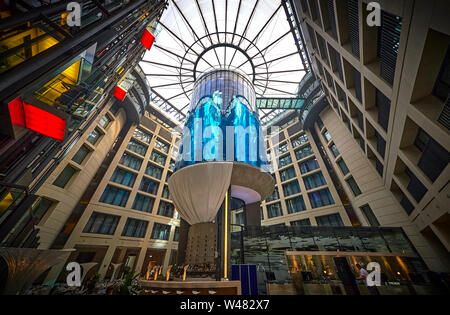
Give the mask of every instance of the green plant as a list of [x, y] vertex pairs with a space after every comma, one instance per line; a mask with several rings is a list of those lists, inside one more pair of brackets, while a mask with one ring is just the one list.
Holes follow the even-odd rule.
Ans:
[[138, 283], [138, 280], [139, 274], [135, 275], [134, 276], [132, 271], [130, 267], [126, 266], [125, 266], [123, 270], [123, 277], [120, 286], [119, 295], [134, 295], [138, 294], [141, 289]]

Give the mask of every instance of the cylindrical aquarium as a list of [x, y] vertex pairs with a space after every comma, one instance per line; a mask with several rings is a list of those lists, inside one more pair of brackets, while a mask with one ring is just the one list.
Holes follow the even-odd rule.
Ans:
[[197, 163], [215, 161], [232, 161], [250, 164], [263, 169], [267, 164], [267, 155], [257, 111], [255, 91], [251, 82], [246, 75], [236, 71], [226, 70], [214, 70], [199, 77], [194, 86], [188, 118], [184, 127], [182, 140], [175, 170]]

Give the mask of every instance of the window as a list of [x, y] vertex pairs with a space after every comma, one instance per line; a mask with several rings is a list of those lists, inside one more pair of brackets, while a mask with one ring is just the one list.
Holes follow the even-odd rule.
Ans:
[[378, 122], [382, 128], [386, 131], [387, 131], [388, 127], [390, 111], [390, 107], [391, 101], [382, 93], [377, 89], [376, 90], [376, 100], [375, 104], [378, 109]]
[[402, 21], [400, 17], [390, 14], [382, 10], [381, 15], [381, 24], [378, 33], [377, 55], [380, 59], [380, 76], [392, 85], [394, 80], [395, 70], [398, 53]]
[[352, 193], [356, 196], [360, 195], [361, 193], [359, 187], [353, 177], [349, 177], [346, 181], [352, 191]]
[[165, 180], [165, 182], [169, 182], [168, 181], [172, 174], [172, 172], [167, 172]]
[[321, 207], [329, 205], [334, 204], [334, 201], [328, 188], [309, 193], [308, 194], [311, 204], [312, 208], [313, 208]]
[[324, 125], [321, 119], [320, 118], [319, 116], [316, 121], [317, 124], [320, 131], [323, 127], [324, 127]]
[[281, 154], [287, 152], [289, 149], [287, 142], [284, 143], [278, 147], [278, 154]]
[[344, 226], [344, 224], [338, 212], [333, 214], [321, 216], [316, 217], [317, 224], [320, 226]]
[[136, 219], [128, 218], [124, 227], [122, 234], [122, 236], [141, 238], [145, 237], [145, 235], [148, 225], [148, 221], [140, 220]]
[[311, 189], [321, 186], [326, 185], [326, 181], [321, 172], [318, 172], [303, 178], [304, 183], [306, 187], [308, 190]]
[[377, 219], [372, 210], [368, 204], [364, 205], [365, 206], [360, 207], [361, 210], [368, 222], [369, 222], [370, 226], [374, 226], [375, 227], [380, 226], [380, 225]]
[[163, 155], [155, 151], [152, 151], [150, 158], [153, 161], [161, 165], [165, 165], [166, 159], [167, 158]]
[[173, 241], [178, 242], [179, 240], [179, 227], [175, 227], [174, 235], [173, 240]]
[[[357, 71], [352, 65], [354, 77], [354, 83], [355, 95], [361, 104], [362, 103], [362, 99], [361, 80], [361, 75], [359, 71]], [[348, 107], [347, 110], [348, 112]]]
[[279, 202], [269, 205], [267, 205], [267, 212], [268, 218], [270, 218], [277, 217], [282, 215], [281, 203]]
[[164, 201], [160, 201], [160, 202], [157, 215], [165, 216], [171, 218], [174, 216], [174, 205], [171, 203]]
[[127, 150], [128, 149], [134, 152], [143, 156], [146, 154], [147, 150], [147, 146], [144, 145], [137, 142], [131, 139], [127, 146]]
[[75, 155], [73, 156], [72, 161], [77, 162], [75, 163], [81, 164], [89, 153], [90, 153], [90, 150], [86, 145], [82, 145]]
[[385, 155], [385, 152], [386, 142], [383, 138], [377, 131], [375, 131], [375, 135], [377, 140], [376, 142], [378, 154], [379, 153], [383, 159]]
[[65, 187], [72, 177], [77, 171], [76, 169], [69, 165], [67, 165], [59, 175], [53, 183], [53, 185], [57, 186], [61, 188], [65, 188]]
[[158, 140], [157, 138], [155, 141], [155, 147], [160, 150], [166, 153], [170, 152], [169, 151], [169, 146], [170, 148], [169, 144], [166, 143]]
[[100, 138], [101, 134], [101, 133], [97, 128], [93, 130], [89, 136], [88, 135], [87, 141], [93, 145], [95, 145], [99, 138]]
[[159, 223], [155, 223], [153, 229], [151, 237], [153, 239], [167, 240], [169, 239], [170, 231], [171, 226], [169, 225]]
[[331, 150], [334, 157], [340, 156], [338, 155], [340, 154], [335, 144], [334, 143], [330, 146], [330, 150]]
[[164, 185], [162, 193], [162, 197], [168, 199], [170, 199], [170, 195], [168, 186], [166, 185]]
[[127, 167], [137, 170], [139, 170], [142, 164], [142, 159], [139, 158], [127, 153], [124, 153], [119, 162], [121, 164]]
[[401, 205], [404, 209], [408, 215], [410, 215], [414, 209], [414, 206], [409, 200], [403, 193], [401, 193], [402, 197], [400, 203]]
[[93, 212], [90, 217], [87, 224], [83, 230], [83, 233], [91, 233], [109, 235], [114, 235], [115, 231], [120, 218], [119, 216], [110, 215], [102, 213], [97, 212]]
[[[171, 159], [169, 165], [169, 169], [172, 171], [174, 171], [176, 166], [176, 162], [175, 161]], [[173, 154], [172, 155], [173, 157]]]
[[262, 207], [260, 207], [260, 214], [261, 220], [264, 220], [264, 215]]
[[357, 116], [358, 125], [361, 130], [364, 131], [364, 117], [362, 113], [358, 108], [354, 107], [352, 107], [356, 110]]
[[117, 101], [110, 107], [109, 111], [110, 111], [113, 115], [118, 116], [116, 115], [118, 111], [120, 108], [119, 103]]
[[280, 172], [280, 175], [281, 181], [285, 181], [295, 177], [296, 175], [294, 167], [290, 167]]
[[306, 157], [311, 155], [314, 154], [314, 153], [310, 145], [308, 145], [306, 146], [301, 148], [295, 151], [295, 155], [297, 160], [299, 160]]
[[294, 148], [299, 146], [308, 142], [308, 138], [306, 134], [301, 134], [291, 139], [291, 143]]
[[384, 167], [382, 163], [378, 160], [379, 159], [375, 157], [375, 163], [376, 169], [380, 176], [382, 177], [383, 175]]
[[140, 141], [144, 142], [148, 144], [150, 143], [152, 138], [152, 134], [144, 131], [138, 128], [136, 128], [133, 133], [133, 137], [140, 140]]
[[328, 131], [325, 131], [323, 134], [323, 135], [327, 142], [331, 141], [331, 136]]
[[406, 174], [409, 176], [410, 180], [409, 185], [408, 183], [407, 189], [411, 194], [416, 201], [416, 202], [420, 202], [420, 201], [426, 193], [428, 190], [411, 171], [409, 168], [406, 168]]
[[139, 190], [155, 195], [157, 194], [157, 191], [159, 187], [159, 183], [155, 181], [151, 180], [147, 178], [143, 177], [143, 178], [140, 185]]
[[434, 182], [436, 180], [447, 165], [450, 159], [450, 155], [448, 151], [421, 129], [420, 129], [414, 143], [418, 149], [423, 153], [418, 163], [418, 167], [423, 171], [430, 180]]
[[299, 163], [300, 170], [302, 174], [307, 173], [314, 170], [319, 168], [319, 164], [316, 158], [313, 158], [301, 163]]
[[147, 166], [145, 173], [150, 176], [159, 179], [161, 179], [163, 171], [163, 169], [152, 164], [153, 163], [148, 163]]
[[118, 206], [125, 207], [126, 204], [130, 193], [128, 190], [118, 188], [114, 186], [108, 185], [106, 188], [99, 201], [105, 203]]
[[298, 196], [291, 199], [286, 200], [287, 210], [289, 214], [294, 213], [295, 213], [306, 210], [306, 207], [302, 196]]
[[269, 202], [274, 200], [278, 200], [280, 198], [279, 196], [278, 187], [275, 187], [274, 191], [272, 192], [271, 196], [269, 196], [266, 200], [266, 202]]
[[305, 218], [307, 219], [304, 219], [293, 221], [290, 222], [291, 226], [311, 226], [311, 223], [309, 218]]
[[32, 209], [33, 217], [38, 219], [40, 220], [50, 208], [53, 204], [54, 202], [51, 200], [47, 199], [43, 197], [40, 197], [40, 201], [36, 204], [32, 206]]
[[105, 115], [100, 119], [99, 124], [102, 128], [106, 129], [109, 124], [111, 121], [111, 120], [108, 115]]
[[343, 174], [344, 175], [348, 174], [349, 173], [349, 169], [348, 169], [346, 164], [342, 158], [338, 160], [337, 163], [339, 167]]
[[297, 180], [295, 180], [288, 183], [282, 185], [283, 189], [284, 196], [289, 196], [300, 192], [300, 188], [299, 184]]
[[279, 159], [279, 168], [281, 168], [292, 163], [292, 159], [291, 159], [290, 155], [287, 155]]
[[437, 79], [434, 87], [433, 94], [434, 95], [440, 99], [441, 101], [446, 102], [447, 99], [450, 93], [450, 48], [448, 48], [447, 51], [446, 56], [442, 64], [439, 75]]
[[116, 168], [110, 180], [113, 182], [127, 186], [132, 187], [134, 184], [136, 177], [135, 173], [128, 172], [123, 169], [119, 168]]
[[354, 55], [359, 58], [360, 54], [359, 47], [359, 23], [358, 4], [358, 0], [348, 0], [347, 5], [348, 3], [348, 16], [349, 30], [349, 34], [351, 46], [351, 50]]
[[360, 137], [359, 139], [359, 143], [362, 150], [365, 152], [365, 142], [363, 138], [364, 137]]
[[151, 213], [153, 208], [154, 202], [155, 199], [151, 197], [142, 195], [142, 194], [137, 193], [134, 202], [132, 206], [133, 209], [145, 212]]

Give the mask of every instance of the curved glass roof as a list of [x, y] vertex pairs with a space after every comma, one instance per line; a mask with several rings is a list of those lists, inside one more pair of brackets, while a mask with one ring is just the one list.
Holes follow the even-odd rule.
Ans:
[[[221, 68], [238, 69], [246, 74], [252, 80], [258, 97], [265, 98], [296, 97], [299, 83], [305, 74], [305, 69], [286, 14], [286, 8], [281, 1], [267, 0], [169, 0], [168, 8], [164, 12], [156, 28], [156, 38], [152, 48], [145, 55], [140, 65], [146, 75], [153, 93], [153, 103], [158, 106], [175, 121], [184, 123], [189, 107], [191, 95], [195, 80], [202, 74], [211, 70]], [[286, 110], [259, 109], [259, 115], [262, 123]]]

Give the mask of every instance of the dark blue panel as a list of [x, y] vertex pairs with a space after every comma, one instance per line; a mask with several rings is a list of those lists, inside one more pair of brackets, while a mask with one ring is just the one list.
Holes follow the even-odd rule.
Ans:
[[258, 295], [258, 287], [257, 274], [256, 265], [249, 265], [249, 270], [250, 288], [250, 295]]
[[242, 295], [249, 295], [250, 293], [249, 272], [248, 265], [242, 265], [240, 266], [241, 272], [241, 279]]
[[240, 274], [239, 265], [232, 265], [231, 274], [231, 280], [240, 280]]

